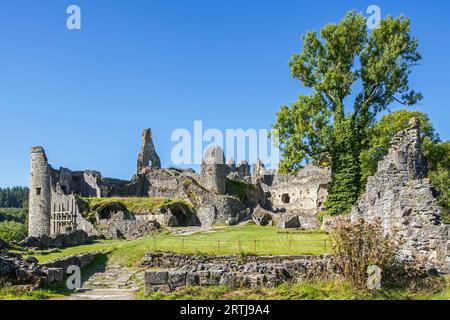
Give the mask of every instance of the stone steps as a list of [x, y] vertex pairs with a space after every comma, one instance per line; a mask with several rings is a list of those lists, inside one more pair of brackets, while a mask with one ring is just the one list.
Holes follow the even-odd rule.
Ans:
[[143, 285], [143, 270], [136, 268], [129, 268], [117, 266], [109, 266], [101, 265], [97, 267], [97, 272], [95, 273], [81, 285], [83, 289], [131, 289], [135, 290]]

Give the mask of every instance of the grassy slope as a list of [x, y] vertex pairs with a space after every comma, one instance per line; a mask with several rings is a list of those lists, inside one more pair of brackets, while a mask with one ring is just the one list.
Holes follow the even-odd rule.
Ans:
[[[231, 254], [243, 252], [248, 253], [255, 253], [255, 239], [256, 241], [256, 254], [321, 254], [327, 252], [330, 248], [329, 241], [325, 250], [325, 242], [328, 238], [327, 234], [306, 232], [288, 233], [279, 233], [276, 227], [262, 227], [254, 225], [245, 225], [247, 226], [217, 227], [211, 232], [204, 232], [186, 236], [177, 236], [166, 234], [160, 234], [154, 237], [150, 236], [133, 240], [106, 240], [96, 241], [91, 244], [51, 251], [42, 251], [31, 253], [42, 262], [63, 256], [85, 251], [95, 251], [104, 249], [110, 251], [109, 258], [113, 263], [126, 266], [134, 265], [140, 261], [146, 252], [153, 251], [158, 251], [192, 253]], [[289, 251], [289, 242], [291, 243]]]
[[110, 198], [81, 198], [81, 202], [82, 200], [89, 209], [88, 211], [92, 211], [101, 205], [109, 203], [117, 202], [125, 205], [127, 209], [131, 212], [135, 214], [146, 214], [155, 210], [159, 208], [164, 205], [176, 204], [177, 203], [184, 205], [187, 208], [192, 209], [191, 205], [185, 201], [177, 199], [173, 199], [161, 197], [144, 197], [140, 198], [128, 197], [114, 197]]

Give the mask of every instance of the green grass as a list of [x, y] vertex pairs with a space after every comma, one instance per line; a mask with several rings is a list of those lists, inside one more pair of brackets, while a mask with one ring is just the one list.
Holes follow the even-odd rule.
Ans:
[[437, 279], [425, 285], [418, 287], [396, 288], [384, 289], [377, 291], [372, 291], [357, 289], [347, 282], [339, 279], [327, 280], [309, 280], [294, 284], [285, 283], [275, 288], [264, 288], [254, 289], [242, 288], [234, 290], [224, 286], [201, 287], [197, 286], [190, 287], [186, 287], [170, 293], [158, 292], [146, 295], [141, 291], [136, 294], [136, 298], [144, 300], [261, 300], [431, 300], [448, 300], [450, 296], [450, 277]]
[[198, 233], [186, 236], [177, 236], [165, 233], [132, 240], [104, 240], [96, 241], [91, 244], [57, 250], [29, 252], [42, 262], [68, 255], [81, 252], [105, 250], [110, 251], [108, 258], [115, 264], [125, 266], [133, 266], [140, 262], [146, 252], [157, 251], [187, 253], [230, 254], [248, 253], [262, 255], [293, 254], [322, 254], [330, 251], [330, 244], [327, 234], [320, 233], [300, 232], [292, 234], [279, 233], [276, 227], [249, 225], [243, 226], [217, 227], [212, 231]]
[[95, 211], [95, 209], [102, 205], [115, 202], [123, 204], [128, 210], [134, 214], [147, 214], [165, 205], [178, 204], [182, 205], [191, 212], [193, 207], [187, 202], [183, 200], [166, 198], [162, 197], [143, 197], [139, 198], [133, 197], [122, 197], [100, 198], [90, 198], [84, 197], [80, 199], [85, 210], [87, 214], [90, 212]]

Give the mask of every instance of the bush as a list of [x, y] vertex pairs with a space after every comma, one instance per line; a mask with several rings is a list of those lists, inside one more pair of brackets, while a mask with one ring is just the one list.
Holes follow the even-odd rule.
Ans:
[[396, 259], [396, 243], [392, 240], [382, 235], [380, 220], [372, 223], [368, 223], [361, 219], [357, 223], [352, 223], [345, 219], [341, 219], [336, 222], [335, 227], [331, 233], [333, 245], [333, 259], [340, 271], [343, 277], [357, 287], [361, 288], [366, 286], [368, 278], [367, 272], [369, 266], [377, 266], [381, 269], [383, 282], [386, 282], [392, 279], [397, 266]]
[[17, 241], [23, 240], [27, 235], [27, 228], [26, 224], [17, 222], [15, 221], [3, 221], [5, 222], [0, 222], [0, 238], [6, 241], [6, 242]]

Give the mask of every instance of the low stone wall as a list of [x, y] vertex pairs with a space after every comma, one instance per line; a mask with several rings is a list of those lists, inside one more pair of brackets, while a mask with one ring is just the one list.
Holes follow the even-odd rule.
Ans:
[[93, 262], [96, 258], [102, 254], [102, 252], [86, 252], [68, 256], [57, 259], [41, 264], [42, 267], [47, 268], [58, 268], [62, 269], [63, 273], [65, 274], [69, 266], [74, 265], [78, 266], [78, 267], [82, 268], [88, 265]]
[[147, 270], [145, 274], [145, 291], [148, 293], [160, 290], [165, 291], [172, 291], [184, 286], [197, 285], [225, 285], [232, 288], [243, 287], [255, 288], [260, 286], [271, 287], [286, 281], [291, 281], [312, 275], [325, 275], [334, 271], [328, 256], [316, 256], [310, 255], [288, 256], [242, 256], [238, 255], [228, 256], [209, 256], [163, 253], [147, 253], [142, 262], [143, 266], [162, 269], [156, 270]]
[[59, 282], [63, 281], [66, 274], [67, 268], [71, 265], [75, 265], [82, 268], [93, 262], [95, 258], [99, 256], [103, 252], [87, 252], [61, 258], [41, 264], [39, 264], [37, 258], [31, 257], [23, 258], [22, 254], [12, 253], [0, 253], [0, 284], [21, 285], [34, 285], [39, 286], [45, 283]]
[[60, 234], [48, 236], [34, 237], [28, 237], [18, 243], [21, 247], [29, 247], [41, 249], [67, 247], [80, 245], [89, 242], [91, 238], [88, 233], [82, 230], [75, 230], [64, 234]]

